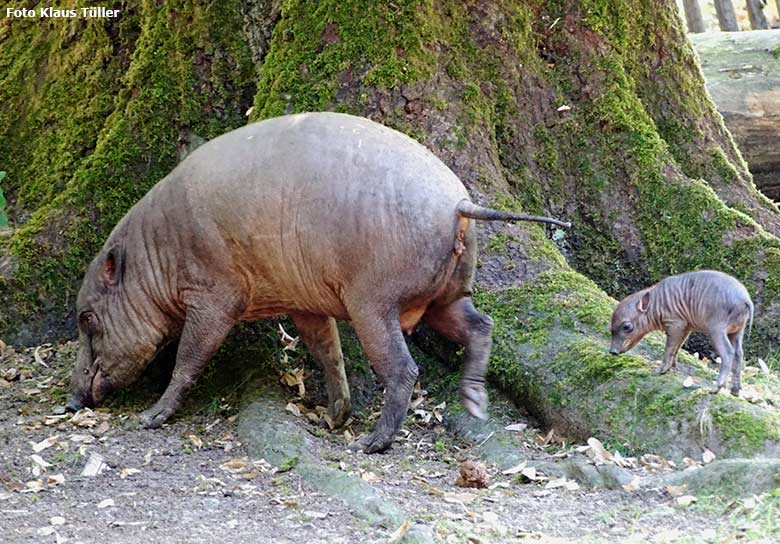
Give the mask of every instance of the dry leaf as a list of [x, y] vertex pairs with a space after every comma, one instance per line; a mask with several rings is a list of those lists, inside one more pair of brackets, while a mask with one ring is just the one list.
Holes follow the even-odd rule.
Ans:
[[536, 467], [527, 467], [521, 470], [521, 475], [531, 481], [535, 481], [542, 479], [537, 474]]
[[381, 479], [378, 475], [373, 472], [363, 472], [361, 475], [361, 479], [367, 482], [372, 483], [381, 481]]
[[44, 450], [56, 444], [59, 437], [60, 436], [56, 435], [45, 439], [38, 443], [33, 445], [33, 450], [35, 453], [39, 453]]
[[714, 453], [708, 449], [705, 448], [703, 453], [702, 456], [702, 461], [704, 464], [708, 464], [715, 460], [716, 457]]
[[48, 363], [47, 365], [40, 353], [40, 350], [41, 346], [37, 346], [34, 351], [34, 359], [36, 363], [46, 368], [49, 368]]
[[628, 492], [632, 492], [640, 488], [641, 480], [638, 476], [635, 476], [628, 484], [622, 485], [623, 489]]
[[140, 473], [141, 471], [140, 469], [132, 468], [125, 468], [121, 470], [120, 475], [120, 479], [124, 480], [125, 479], [129, 476], [131, 476]]
[[44, 526], [46, 527], [42, 527], [37, 530], [37, 534], [40, 536], [49, 536], [55, 533], [55, 528], [51, 526]]
[[552, 479], [545, 485], [545, 489], [553, 489], [563, 487], [569, 490], [575, 490], [579, 489], [579, 485], [576, 482], [569, 480], [565, 477], [560, 478]]
[[764, 360], [759, 357], [758, 359], [757, 357], [757, 363], [761, 370], [764, 374], [770, 374], [770, 370], [768, 366], [765, 362]]
[[690, 495], [684, 495], [676, 498], [676, 504], [684, 507], [688, 507], [693, 503], [697, 501], [697, 497]]
[[37, 480], [29, 481], [25, 483], [25, 487], [19, 492], [24, 493], [30, 493], [28, 492], [36, 493], [40, 491], [44, 488], [42, 480], [38, 479]]
[[97, 435], [104, 434], [110, 430], [110, 425], [108, 421], [104, 421], [98, 425], [94, 430], [93, 433], [94, 431]]
[[45, 460], [37, 454], [34, 454], [30, 456], [32, 460], [36, 465], [45, 470], [53, 465]]
[[474, 501], [477, 497], [474, 493], [462, 492], [457, 493], [453, 492], [445, 492], [443, 498], [445, 502], [456, 504], [468, 504]]
[[247, 458], [234, 458], [220, 465], [220, 468], [226, 471], [236, 474], [247, 471], [249, 467], [249, 463]]
[[50, 518], [49, 523], [56, 526], [64, 525], [65, 521], [65, 518], [61, 516], [55, 516]]
[[203, 447], [203, 443], [202, 439], [197, 436], [193, 434], [189, 434], [187, 437], [189, 441], [196, 450], [198, 450], [202, 448]]
[[677, 497], [685, 494], [689, 490], [686, 484], [679, 486], [667, 485], [665, 489], [669, 494], [669, 495], [673, 497]]
[[285, 409], [290, 412], [297, 417], [299, 417], [302, 415], [300, 410], [297, 405], [291, 402], [286, 405]]
[[525, 469], [527, 465], [527, 461], [524, 461], [519, 464], [512, 467], [503, 471], [502, 472], [503, 475], [513, 475], [519, 473], [524, 469]]
[[304, 511], [303, 514], [311, 518], [318, 519], [325, 519], [328, 515], [325, 513], [314, 511]]
[[95, 437], [91, 435], [79, 434], [72, 434], [69, 436], [69, 440], [75, 443], [82, 443], [87, 444], [92, 443], [96, 441]]
[[563, 112], [571, 110], [571, 106], [565, 105], [563, 105], [557, 108], [558, 113], [559, 112]]
[[505, 430], [516, 432], [520, 432], [524, 431], [527, 427], [527, 423], [514, 423], [516, 424], [512, 424], [505, 426]]
[[694, 385], [693, 377], [689, 376], [683, 381], [683, 384], [682, 384], [684, 388], [692, 388]]
[[404, 521], [390, 536], [387, 544], [395, 544], [401, 541], [407, 533], [409, 531], [410, 525], [408, 520], [404, 520]]
[[587, 440], [587, 444], [592, 448], [588, 451], [593, 452], [592, 458], [596, 464], [602, 464], [615, 462], [613, 456], [606, 450], [601, 442], [593, 436]]
[[98, 503], [97, 508], [100, 509], [104, 509], [109, 507], [113, 507], [115, 506], [115, 502], [114, 500], [109, 498], [102, 501]]

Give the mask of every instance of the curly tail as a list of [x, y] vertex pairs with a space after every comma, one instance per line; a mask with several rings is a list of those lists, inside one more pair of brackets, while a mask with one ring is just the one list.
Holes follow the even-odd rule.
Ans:
[[528, 221], [552, 224], [564, 228], [571, 228], [571, 223], [561, 221], [548, 217], [511, 213], [483, 207], [475, 204], [467, 199], [463, 199], [458, 204], [456, 209], [461, 216], [478, 220], [497, 221]]

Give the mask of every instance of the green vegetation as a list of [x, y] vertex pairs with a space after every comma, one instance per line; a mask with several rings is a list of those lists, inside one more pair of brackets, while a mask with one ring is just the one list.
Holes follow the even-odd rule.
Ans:
[[[20, 206], [35, 213], [12, 237], [8, 247], [19, 265], [13, 280], [0, 288], [13, 303], [14, 316], [3, 312], [0, 330], [10, 329], [12, 320], [32, 318], [42, 310], [74, 299], [75, 280], [80, 277], [87, 262], [125, 211], [176, 164], [177, 144], [182, 128], [207, 139], [243, 123], [243, 97], [252, 87], [253, 70], [246, 45], [234, 29], [240, 27], [238, 2], [223, 3], [219, 6], [183, 5], [173, 0], [163, 5], [145, 1], [139, 9], [129, 9], [116, 28], [107, 28], [97, 20], [71, 21], [87, 28], [52, 35], [48, 25], [30, 21], [23, 30], [26, 40], [12, 40], [10, 47], [2, 47], [0, 97], [0, 155], [12, 158], [8, 166], [11, 190], [17, 191]], [[194, 86], [205, 86], [207, 92], [193, 93]], [[29, 86], [43, 80], [38, 93]], [[14, 105], [25, 104], [20, 115]]]
[[5, 209], [6, 204], [6, 200], [3, 193], [2, 186], [3, 179], [6, 177], [6, 172], [0, 171], [0, 229], [9, 227], [8, 218]]

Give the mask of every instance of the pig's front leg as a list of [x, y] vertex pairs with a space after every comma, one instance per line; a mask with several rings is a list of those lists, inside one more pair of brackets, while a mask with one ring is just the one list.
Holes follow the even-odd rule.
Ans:
[[672, 367], [676, 367], [677, 355], [680, 348], [689, 334], [689, 331], [685, 323], [674, 322], [666, 325], [666, 344], [662, 363], [658, 370], [658, 374], [664, 374], [669, 371]]
[[176, 362], [171, 380], [165, 392], [155, 405], [140, 414], [140, 419], [145, 428], [157, 428], [169, 418], [178, 408], [184, 396], [197, 380], [208, 362], [221, 345], [236, 321], [219, 312], [215, 312], [213, 309], [201, 310], [190, 308], [187, 312], [184, 325], [177, 352]]

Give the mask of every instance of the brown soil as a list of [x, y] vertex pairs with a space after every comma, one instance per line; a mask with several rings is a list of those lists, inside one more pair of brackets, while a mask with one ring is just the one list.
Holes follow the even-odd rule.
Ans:
[[[0, 376], [14, 379], [0, 383], [0, 523], [4, 542], [108, 542], [121, 543], [180, 542], [197, 543], [232, 542], [386, 542], [397, 527], [372, 527], [336, 497], [326, 496], [304, 480], [295, 469], [283, 471], [259, 460], [250, 460], [237, 437], [237, 408], [222, 404], [213, 412], [188, 410], [160, 430], [141, 429], [132, 410], [116, 402], [111, 408], [86, 416], [85, 423], [95, 422], [93, 427], [77, 426], [67, 414], [58, 419], [50, 416], [62, 402], [75, 352], [73, 343], [42, 351], [47, 368], [35, 361], [32, 351], [6, 351], [0, 362]], [[410, 522], [428, 527], [436, 542], [463, 542], [570, 541], [719, 541], [733, 529], [711, 512], [673, 507], [674, 500], [662, 489], [621, 490], [545, 489], [544, 482], [522, 484], [513, 476], [503, 476], [495, 466], [487, 466], [489, 482], [505, 485], [491, 489], [466, 489], [456, 486], [460, 461], [476, 458], [476, 448], [449, 435], [434, 416], [429, 423], [407, 421], [403, 434], [387, 454], [369, 456], [348, 451], [343, 433], [328, 433], [302, 416], [299, 424], [317, 438], [315, 456], [325, 463], [369, 482], [385, 500], [394, 502], [410, 514]], [[563, 447], [539, 447], [534, 440], [540, 430], [525, 430], [520, 448], [527, 458], [551, 460]], [[55, 435], [56, 443], [37, 454], [52, 465], [38, 476], [34, 475], [33, 445]], [[102, 455], [108, 467], [96, 477], [79, 476], [92, 452]], [[42, 490], [25, 492], [25, 483], [41, 479]], [[419, 408], [433, 414], [433, 401], [424, 401]], [[62, 474], [65, 483], [49, 484], [47, 478]], [[506, 422], [526, 421], [515, 413], [507, 413]], [[363, 430], [358, 422], [351, 426], [356, 435]], [[17, 377], [10, 368], [22, 369]]]

